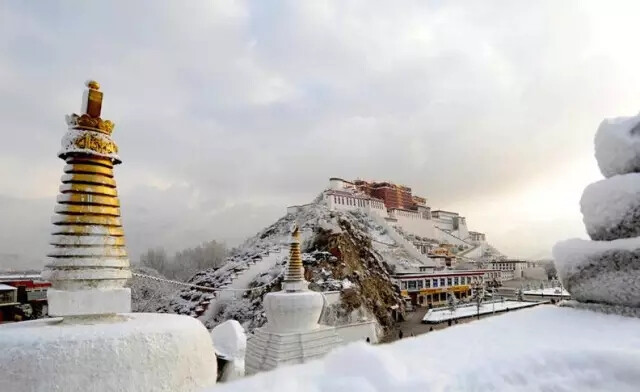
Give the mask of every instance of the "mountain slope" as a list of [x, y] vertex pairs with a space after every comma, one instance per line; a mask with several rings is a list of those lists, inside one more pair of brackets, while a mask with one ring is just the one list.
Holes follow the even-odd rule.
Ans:
[[280, 289], [281, 275], [287, 260], [291, 226], [295, 222], [301, 227], [303, 259], [305, 266], [305, 277], [310, 283], [309, 289], [320, 291], [340, 290], [340, 301], [326, 308], [323, 317], [323, 322], [335, 325], [356, 321], [363, 318], [375, 318], [383, 330], [393, 326], [392, 307], [402, 312], [403, 307], [400, 295], [389, 277], [389, 271], [396, 266], [420, 263], [390, 238], [380, 226], [364, 213], [331, 211], [323, 203], [319, 202], [300, 207], [296, 213], [290, 213], [245, 242], [242, 246], [234, 250], [223, 267], [199, 272], [189, 282], [193, 284], [215, 288], [234, 287], [239, 280], [246, 282], [246, 288], [258, 288], [249, 292], [227, 292], [214, 294], [197, 289], [188, 289], [180, 291], [167, 303], [160, 307], [160, 311], [173, 312], [197, 317], [210, 328], [225, 320], [236, 319], [249, 331], [261, 326], [266, 322], [262, 302], [263, 294]]

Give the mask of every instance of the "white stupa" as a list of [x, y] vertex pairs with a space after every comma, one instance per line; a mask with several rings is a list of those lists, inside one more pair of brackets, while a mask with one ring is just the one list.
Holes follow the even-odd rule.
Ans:
[[207, 330], [198, 320], [185, 316], [158, 314], [130, 313], [131, 306], [130, 289], [123, 286], [131, 276], [122, 227], [113, 166], [119, 163], [118, 148], [111, 138], [114, 123], [100, 118], [103, 95], [97, 82], [89, 81], [83, 99], [83, 114], [67, 116], [68, 131], [64, 137], [59, 157], [66, 161], [54, 217], [49, 260], [42, 276], [53, 284], [48, 294], [50, 315], [57, 317], [0, 326], [0, 391], [63, 391], [70, 392], [101, 391], [198, 391], [215, 383], [217, 374], [214, 350]]
[[340, 339], [333, 327], [318, 324], [324, 305], [324, 298], [321, 293], [308, 290], [308, 283], [304, 278], [304, 272], [300, 252], [299, 228], [294, 226], [291, 239], [289, 261], [281, 291], [267, 294], [264, 299], [264, 306], [267, 318], [267, 322], [265, 326], [257, 330], [253, 338], [248, 341], [245, 362], [247, 375], [276, 368], [280, 365], [302, 363], [321, 357], [340, 343]]

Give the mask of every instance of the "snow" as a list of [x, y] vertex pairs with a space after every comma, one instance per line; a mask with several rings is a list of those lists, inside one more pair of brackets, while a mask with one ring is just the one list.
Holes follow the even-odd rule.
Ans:
[[606, 177], [611, 177], [617, 174], [623, 174], [638, 171], [640, 171], [640, 136], [637, 128], [640, 123], [640, 116], [622, 117], [603, 120], [596, 133], [595, 140], [595, 155], [602, 174]]
[[[319, 264], [329, 264], [333, 267], [339, 267], [337, 258], [328, 252], [306, 251], [322, 231], [334, 234], [342, 233], [341, 224], [348, 224], [355, 235], [364, 240], [371, 239], [373, 256], [384, 271], [383, 262], [401, 269], [420, 263], [385, 233], [385, 229], [374, 221], [370, 216], [362, 212], [331, 211], [324, 203], [320, 202], [297, 207], [295, 213], [289, 213], [270, 226], [250, 238], [233, 252], [223, 267], [199, 272], [188, 283], [216, 288], [235, 287], [254, 287], [272, 283], [267, 287], [243, 296], [241, 292], [236, 292], [234, 301], [219, 301], [210, 294], [194, 289], [181, 290], [177, 295], [170, 299], [170, 303], [163, 306], [166, 310], [198, 317], [210, 328], [227, 319], [237, 319], [248, 332], [264, 324], [265, 319], [261, 296], [281, 281], [277, 278], [283, 271], [288, 253], [291, 225], [295, 221], [301, 229], [302, 239], [301, 243], [302, 257], [305, 267], [311, 276], [310, 282], [314, 290], [340, 290], [347, 287], [352, 288], [361, 284], [352, 279], [346, 281], [341, 277], [337, 280], [329, 268], [323, 269]], [[271, 264], [271, 268], [258, 268], [265, 258], [269, 258], [276, 253], [280, 259]], [[197, 313], [202, 308], [208, 309], [203, 313]], [[339, 325], [341, 320], [335, 320]]]
[[523, 291], [523, 295], [556, 296], [569, 297], [572, 295], [564, 289], [557, 287], [555, 288], [547, 288], [541, 289], [527, 290]]
[[57, 156], [64, 156], [69, 153], [82, 153], [111, 159], [119, 163], [121, 160], [117, 153], [118, 152], [108, 153], [103, 153], [87, 148], [80, 148], [76, 146], [76, 140], [89, 135], [93, 138], [100, 140], [102, 143], [106, 144], [113, 143], [110, 137], [100, 132], [92, 131], [84, 129], [80, 130], [71, 128], [66, 132], [61, 141], [61, 148]]
[[629, 173], [631, 174], [618, 175], [591, 184], [585, 189], [580, 202], [584, 223], [588, 232], [593, 233], [600, 229], [605, 229], [616, 226], [622, 222], [627, 215], [631, 212], [637, 209], [640, 204], [640, 173]]
[[342, 283], [342, 288], [345, 289], [349, 289], [353, 287], [354, 285], [349, 279], [345, 278], [341, 283]]
[[16, 287], [0, 283], [0, 291], [16, 291], [17, 289]]
[[640, 237], [626, 238], [609, 241], [592, 241], [581, 239], [571, 239], [559, 242], [553, 247], [553, 255], [555, 263], [561, 278], [573, 275], [578, 272], [578, 269], [586, 264], [591, 262], [592, 257], [607, 251], [619, 250], [634, 251], [640, 248]]
[[0, 366], [2, 377], [2, 391], [54, 391], [77, 392], [91, 391], [100, 392], [131, 391], [197, 391], [215, 384], [216, 378], [216, 361], [212, 343], [207, 331], [200, 322], [190, 317], [162, 314], [119, 314], [111, 317], [68, 320], [57, 319], [44, 319], [18, 323], [0, 325]]
[[220, 357], [227, 360], [244, 359], [244, 356], [246, 348], [246, 337], [245, 332], [241, 325], [235, 320], [228, 320], [214, 328], [211, 332], [211, 336], [216, 354]]
[[553, 391], [636, 391], [640, 381], [640, 319], [545, 305], [458, 325], [412, 338], [406, 338], [391, 344], [375, 346], [364, 343], [355, 343], [335, 350], [321, 360], [302, 365], [280, 368], [274, 371], [207, 389], [202, 392], [278, 392], [301, 391], [311, 392], [344, 391]]
[[[476, 316], [478, 314], [478, 310], [476, 304], [469, 304], [471, 305], [458, 306], [452, 313], [448, 308], [442, 309], [430, 309], [423, 318], [423, 322], [432, 323], [436, 323], [451, 320]], [[480, 315], [511, 310], [535, 306], [541, 304], [537, 302], [504, 301], [502, 302], [495, 301], [490, 303], [485, 302], [481, 304], [479, 311]]]

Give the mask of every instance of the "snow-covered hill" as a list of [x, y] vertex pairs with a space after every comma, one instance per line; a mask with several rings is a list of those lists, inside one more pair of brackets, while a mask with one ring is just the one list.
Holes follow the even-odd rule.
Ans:
[[390, 280], [389, 272], [397, 268], [421, 263], [388, 235], [385, 229], [363, 212], [355, 211], [348, 212], [330, 211], [321, 201], [299, 208], [295, 214], [290, 213], [248, 240], [233, 252], [223, 267], [200, 272], [191, 279], [189, 283], [215, 288], [258, 288], [249, 292], [227, 292], [214, 294], [197, 289], [186, 289], [179, 292], [166, 303], [159, 307], [160, 311], [173, 312], [197, 317], [210, 328], [225, 320], [236, 319], [249, 331], [261, 326], [266, 322], [262, 304], [263, 294], [280, 289], [281, 275], [287, 260], [291, 226], [295, 221], [301, 227], [303, 259], [305, 266], [305, 277], [310, 283], [310, 289], [320, 291], [340, 291], [340, 301], [328, 307], [323, 316], [323, 321], [336, 325], [355, 321], [362, 318], [375, 318], [383, 329], [392, 326], [391, 308], [397, 306], [402, 313], [403, 305], [399, 293]]

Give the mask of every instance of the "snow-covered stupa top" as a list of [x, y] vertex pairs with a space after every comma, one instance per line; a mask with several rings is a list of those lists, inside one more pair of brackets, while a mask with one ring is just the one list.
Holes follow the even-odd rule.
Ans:
[[595, 136], [595, 155], [601, 171], [606, 178], [586, 187], [581, 200], [581, 209], [586, 229], [592, 240], [571, 239], [557, 244], [553, 252], [559, 274], [566, 288], [578, 302], [572, 305], [631, 315], [640, 315], [640, 257], [640, 116], [603, 120]]

